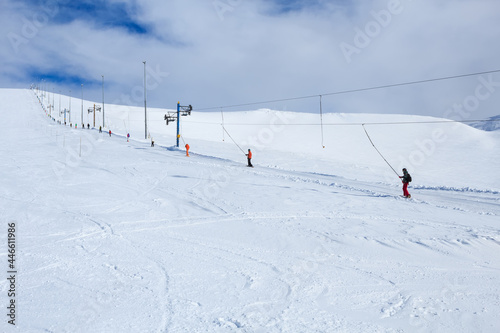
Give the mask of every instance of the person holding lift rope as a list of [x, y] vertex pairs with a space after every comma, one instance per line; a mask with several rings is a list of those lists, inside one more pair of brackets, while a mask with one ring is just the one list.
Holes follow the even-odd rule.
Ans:
[[248, 153], [244, 155], [246, 155], [247, 156], [248, 164], [247, 166], [249, 167], [253, 167], [252, 162], [251, 164], [252, 154], [251, 149], [248, 149]]
[[400, 179], [401, 177], [403, 184], [403, 193], [404, 197], [409, 198], [411, 198], [411, 196], [409, 193], [407, 188], [409, 183], [412, 181], [411, 175], [408, 172], [406, 168], [404, 168], [402, 169], [403, 173], [403, 176], [399, 176]]

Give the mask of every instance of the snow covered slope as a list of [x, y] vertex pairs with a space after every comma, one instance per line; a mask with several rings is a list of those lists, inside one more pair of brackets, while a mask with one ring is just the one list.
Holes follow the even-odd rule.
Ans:
[[[495, 332], [499, 330], [500, 226], [499, 132], [484, 132], [459, 124], [365, 125], [374, 143], [397, 170], [405, 165], [413, 175], [410, 201], [400, 197], [402, 184], [373, 148], [360, 125], [336, 124], [402, 122], [436, 120], [414, 116], [325, 114], [323, 141], [318, 116], [266, 110], [223, 114], [227, 132], [222, 132], [220, 113], [195, 113], [182, 119], [182, 138], [192, 146], [191, 158], [173, 147], [176, 127], [163, 124], [164, 110], [149, 110], [149, 129], [157, 144], [153, 149], [144, 137], [143, 109], [130, 107], [106, 106], [106, 122], [117, 136], [61, 125], [46, 116], [32, 90], [4, 90], [0, 90], [0, 142], [0, 214], [4, 228], [4, 242], [0, 252], [7, 273], [7, 224], [15, 222], [17, 259], [16, 330], [3, 319], [1, 332], [193, 332]], [[246, 159], [232, 139], [243, 149], [253, 148], [255, 168], [245, 168]], [[6, 293], [11, 286], [5, 279], [1, 285], [4, 310], [10, 300]], [[79, 101], [73, 101], [72, 110], [80, 110]], [[125, 133], [131, 133], [132, 141], [126, 142]], [[70, 101], [62, 97], [63, 106]]]

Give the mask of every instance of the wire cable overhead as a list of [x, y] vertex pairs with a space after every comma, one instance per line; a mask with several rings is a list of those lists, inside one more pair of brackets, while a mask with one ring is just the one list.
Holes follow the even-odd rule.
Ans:
[[461, 78], [480, 75], [489, 74], [500, 72], [500, 68], [496, 70], [493, 70], [450, 76], [435, 78], [413, 81], [375, 86], [341, 91], [320, 94], [305, 96], [279, 99], [248, 103], [231, 105], [212, 107], [196, 109], [196, 111], [201, 111], [217, 109], [222, 108], [233, 108], [263, 104], [267, 104], [274, 103], [290, 101], [307, 99], [316, 98], [322, 96], [328, 96], [344, 94], [389, 88], [427, 83]]
[[320, 94], [320, 112], [321, 130], [321, 143], [323, 148], [325, 148], [324, 141], [324, 137], [323, 120], [322, 103], [322, 97]]

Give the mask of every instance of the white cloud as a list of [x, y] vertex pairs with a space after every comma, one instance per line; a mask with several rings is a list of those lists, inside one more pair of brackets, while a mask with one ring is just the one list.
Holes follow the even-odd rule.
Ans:
[[[17, 53], [7, 37], [10, 32], [23, 36], [24, 16], [31, 21], [34, 8], [29, 9], [12, 0], [8, 0], [5, 9], [0, 15], [5, 31], [0, 53], [2, 64], [1, 86], [12, 86], [27, 78], [22, 76], [28, 65], [41, 73], [54, 73], [95, 81], [95, 86], [89, 85], [87, 92], [99, 100], [101, 74], [106, 78], [106, 93], [109, 100], [125, 102], [123, 95], [130, 96], [143, 82], [143, 61], [147, 60], [149, 66], [169, 75], [163, 76], [157, 87], [148, 92], [149, 105], [173, 108], [178, 100], [196, 107], [208, 107], [316, 94], [500, 68], [498, 64], [499, 47], [497, 41], [500, 34], [500, 2], [491, 0], [427, 1], [396, 0], [382, 1], [323, 2], [323, 4], [280, 13], [266, 1], [220, 0], [228, 6], [218, 11], [212, 0], [168, 1], [129, 1], [130, 16], [139, 24], [152, 28], [149, 34], [135, 34], [120, 27], [94, 25], [83, 18], [62, 24], [53, 18], [40, 26], [34, 37], [26, 38], [29, 42], [21, 44]], [[325, 110], [339, 112], [397, 112], [442, 116], [448, 107], [472, 94], [477, 84], [477, 78], [465, 79], [363, 93], [324, 97]], [[262, 107], [303, 111], [317, 111], [318, 100], [269, 104]], [[496, 106], [500, 98], [500, 90], [483, 103], [475, 112], [474, 118], [498, 114]], [[370, 39], [347, 59], [341, 48], [342, 43], [356, 46], [356, 35], [360, 30]], [[66, 90], [80, 86], [76, 82]], [[392, 11], [390, 18], [383, 15]]]

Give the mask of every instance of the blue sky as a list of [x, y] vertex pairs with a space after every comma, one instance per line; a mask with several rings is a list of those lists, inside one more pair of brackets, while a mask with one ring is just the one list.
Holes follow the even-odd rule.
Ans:
[[[87, 97], [100, 100], [102, 76], [104, 74], [107, 100], [115, 103], [140, 105], [143, 101], [138, 92], [143, 85], [144, 66], [142, 61], [147, 61], [149, 106], [173, 108], [178, 100], [203, 108], [310, 95], [495, 69], [499, 69], [500, 2], [487, 0], [431, 1], [393, 0], [389, 1], [263, 0], [174, 0], [162, 1], [114, 0], [110, 1], [28, 0], [22, 1], [4, 0], [5, 5], [0, 15], [3, 23], [0, 53], [0, 87], [24, 87], [43, 78], [56, 90], [77, 92], [84, 82]], [[325, 112], [364, 112], [422, 114], [441, 116], [456, 103], [461, 103], [474, 92], [480, 82], [477, 76], [455, 81], [324, 98]], [[253, 106], [307, 112], [317, 112], [317, 100], [303, 100]], [[495, 92], [474, 111], [474, 116], [497, 115], [500, 91]], [[492, 79], [500, 82], [499, 73]]]
[[[45, 0], [22, 0], [18, 2], [24, 3], [29, 9], [39, 10], [44, 8], [48, 8], [48, 13], [51, 18], [52, 24], [65, 25], [74, 21], [83, 21], [102, 29], [113, 28], [123, 29], [130, 34], [147, 34], [151, 33], [153, 28], [136, 20], [137, 16], [138, 7], [132, 3], [97, 0], [71, 1], [65, 0], [53, 2], [54, 5]], [[55, 11], [50, 8], [57, 8]]]
[[[312, 8], [315, 9], [321, 8], [322, 4], [326, 1], [316, 0], [312, 0], [308, 1], [304, 0], [273, 0], [275, 10], [273, 14], [281, 14], [299, 11]], [[340, 3], [340, 1], [336, 1], [336, 3]]]
[[131, 34], [146, 34], [150, 33], [151, 28], [136, 21], [130, 12], [134, 10], [127, 5], [120, 3], [113, 4], [106, 1], [89, 1], [85, 2], [81, 1], [69, 2], [65, 5], [61, 7], [61, 12], [57, 16], [58, 23], [65, 24], [77, 20], [82, 20], [93, 24], [101, 28], [119, 28], [124, 29]]

